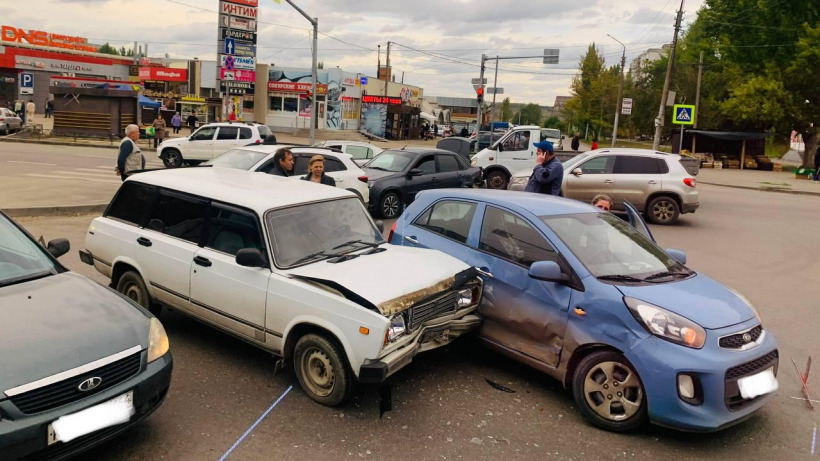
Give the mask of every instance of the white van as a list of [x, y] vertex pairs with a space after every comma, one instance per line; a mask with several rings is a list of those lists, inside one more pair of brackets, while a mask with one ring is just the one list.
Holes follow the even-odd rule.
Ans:
[[512, 174], [525, 169], [535, 167], [537, 149], [533, 145], [543, 140], [548, 140], [553, 142], [556, 151], [563, 149], [562, 138], [559, 130], [532, 125], [530, 126], [519, 126], [510, 131], [495, 143], [479, 152], [471, 158], [471, 164], [482, 168], [482, 176], [490, 189], [506, 189]]

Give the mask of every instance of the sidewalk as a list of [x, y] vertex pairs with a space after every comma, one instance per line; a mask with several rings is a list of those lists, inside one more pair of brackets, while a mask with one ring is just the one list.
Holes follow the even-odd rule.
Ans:
[[795, 179], [794, 174], [790, 172], [782, 172], [732, 169], [701, 169], [696, 178], [699, 184], [720, 186], [761, 191], [779, 192], [796, 194], [815, 195], [820, 196], [820, 184], [806, 179]]

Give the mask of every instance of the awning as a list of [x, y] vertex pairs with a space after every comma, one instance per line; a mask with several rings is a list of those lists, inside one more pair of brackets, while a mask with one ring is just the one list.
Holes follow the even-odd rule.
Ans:
[[138, 98], [139, 106], [142, 107], [155, 108], [160, 108], [162, 104], [149, 98], [139, 94]]
[[753, 140], [764, 139], [773, 136], [773, 133], [761, 132], [745, 132], [723, 131], [695, 130], [685, 130], [689, 133], [694, 133], [713, 138], [730, 141], [747, 140]]

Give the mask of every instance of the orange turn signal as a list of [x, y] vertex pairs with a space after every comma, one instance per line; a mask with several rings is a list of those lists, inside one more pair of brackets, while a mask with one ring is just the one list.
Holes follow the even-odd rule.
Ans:
[[359, 332], [364, 335], [369, 335], [370, 330], [369, 329], [369, 328], [362, 326], [359, 327]]
[[587, 315], [586, 311], [580, 308], [577, 307], [574, 309], [574, 313], [579, 316], [585, 316]]

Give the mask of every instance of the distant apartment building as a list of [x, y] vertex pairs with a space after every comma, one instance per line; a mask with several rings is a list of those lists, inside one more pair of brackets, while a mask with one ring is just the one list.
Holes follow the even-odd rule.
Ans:
[[657, 60], [668, 54], [672, 46], [671, 44], [665, 44], [660, 48], [652, 48], [648, 49], [633, 59], [630, 64], [629, 69], [630, 76], [634, 79], [636, 79], [640, 77], [642, 70], [647, 63], [653, 61]]

